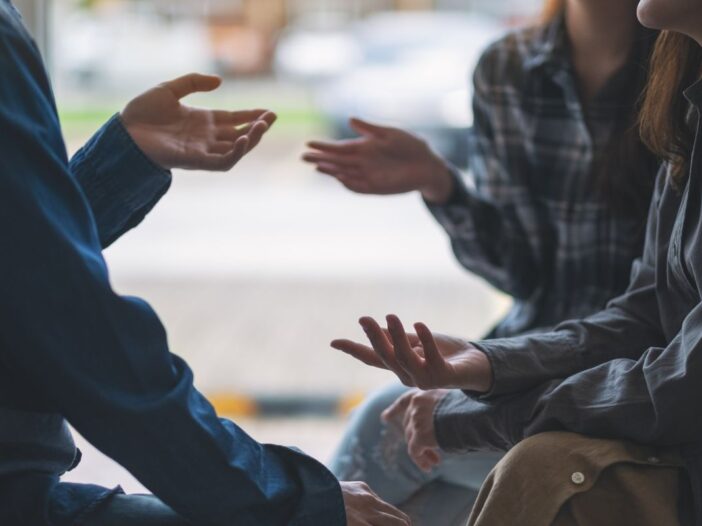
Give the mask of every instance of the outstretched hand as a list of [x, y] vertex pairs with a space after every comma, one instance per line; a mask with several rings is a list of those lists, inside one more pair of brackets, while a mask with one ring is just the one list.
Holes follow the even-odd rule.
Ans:
[[264, 134], [276, 120], [275, 113], [260, 109], [241, 111], [209, 110], [190, 107], [181, 103], [181, 99], [194, 93], [215, 91], [222, 83], [220, 77], [196, 74], [190, 74], [162, 84], [151, 89], [129, 102], [121, 113], [121, 118], [132, 139], [152, 161], [165, 169], [181, 168], [193, 170], [228, 171], [259, 143]]
[[360, 135], [356, 139], [335, 141], [313, 141], [307, 144], [309, 151], [303, 155], [303, 160], [314, 165], [319, 172], [334, 177], [351, 191], [364, 194], [388, 195], [419, 191], [428, 201], [438, 203], [447, 201], [453, 190], [453, 179], [446, 163], [435, 153], [422, 138], [401, 129], [381, 126], [358, 119], [350, 119], [350, 127]]
[[416, 334], [408, 334], [397, 316], [389, 315], [387, 319], [387, 329], [383, 329], [373, 318], [365, 317], [359, 321], [370, 342], [371, 347], [349, 340], [336, 340], [331, 343], [332, 347], [348, 354], [368, 365], [393, 371], [404, 385], [422, 389], [455, 388], [481, 392], [488, 392], [492, 383], [492, 370], [486, 355], [466, 341], [441, 335], [434, 335], [427, 326], [421, 323], [415, 324]]

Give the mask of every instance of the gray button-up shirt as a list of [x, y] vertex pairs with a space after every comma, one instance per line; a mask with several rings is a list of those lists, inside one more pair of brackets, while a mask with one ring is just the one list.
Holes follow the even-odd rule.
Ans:
[[702, 154], [699, 115], [702, 98], [701, 80], [684, 93], [695, 108], [697, 137], [690, 161], [690, 174], [683, 188], [678, 188], [670, 181], [665, 168], [659, 176], [650, 210], [643, 257], [635, 262], [630, 285], [626, 293], [610, 302], [606, 309], [584, 320], [564, 322], [552, 333], [479, 342], [475, 344], [487, 354], [494, 370], [494, 384], [491, 392], [481, 397], [473, 397], [458, 391], [451, 393], [437, 408], [435, 423], [440, 444], [447, 450], [507, 449], [528, 436], [551, 430], [566, 430], [592, 436], [623, 439], [660, 446], [679, 446], [687, 465], [694, 501], [687, 509], [696, 513], [696, 524], [702, 524], [702, 406], [697, 406], [702, 389]]

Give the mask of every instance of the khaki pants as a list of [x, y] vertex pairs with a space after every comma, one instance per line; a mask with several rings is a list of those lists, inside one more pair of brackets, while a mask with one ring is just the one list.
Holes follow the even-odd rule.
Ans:
[[468, 524], [473, 526], [678, 526], [678, 488], [681, 462], [677, 453], [672, 450], [644, 446], [623, 441], [595, 439], [571, 433], [553, 432], [535, 436], [525, 440], [511, 450], [489, 475], [480, 492]]

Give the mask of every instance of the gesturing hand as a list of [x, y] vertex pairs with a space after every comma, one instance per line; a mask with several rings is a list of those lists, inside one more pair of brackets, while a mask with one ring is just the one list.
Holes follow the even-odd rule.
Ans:
[[369, 347], [349, 340], [336, 340], [331, 343], [332, 347], [342, 351], [371, 366], [390, 370], [395, 373], [403, 384], [425, 390], [440, 388], [455, 388], [487, 393], [492, 383], [492, 370], [486, 355], [474, 347], [467, 341], [440, 335], [433, 335], [426, 325], [419, 323], [415, 324], [416, 335], [407, 334], [398, 317], [390, 314], [387, 318], [387, 329], [383, 329], [373, 318], [365, 317], [359, 321], [373, 347]]
[[379, 498], [364, 482], [342, 482], [341, 486], [345, 505], [347, 520], [347, 526], [411, 526], [411, 521], [407, 515]]
[[435, 432], [434, 421], [434, 412], [437, 405], [450, 391], [444, 390], [435, 390], [423, 391], [414, 389], [401, 396], [387, 409], [382, 413], [382, 419], [389, 425], [394, 425], [400, 428], [404, 434], [408, 449], [409, 456], [420, 469], [427, 472], [439, 464], [441, 458], [440, 451]]
[[349, 189], [358, 193], [383, 195], [404, 193], [419, 190], [427, 200], [434, 202], [445, 202], [449, 197], [453, 189], [453, 181], [446, 163], [434, 153], [424, 140], [408, 132], [395, 128], [378, 126], [358, 119], [351, 119], [350, 126], [361, 136], [356, 139], [331, 142], [314, 141], [307, 144], [311, 150], [303, 155], [303, 160], [315, 165], [319, 172], [333, 176]]
[[191, 74], [162, 84], [140, 95], [127, 104], [120, 116], [129, 134], [146, 155], [154, 162], [165, 169], [179, 168], [197, 170], [228, 171], [259, 143], [263, 135], [275, 121], [276, 115], [265, 110], [232, 111], [198, 109], [181, 104], [181, 99], [193, 93], [213, 91], [221, 85], [220, 77]]

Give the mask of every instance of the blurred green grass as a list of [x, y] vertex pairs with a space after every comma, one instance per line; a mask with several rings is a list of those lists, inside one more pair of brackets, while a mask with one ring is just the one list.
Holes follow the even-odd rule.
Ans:
[[[59, 115], [65, 139], [69, 142], [87, 139], [103, 124], [115, 114], [119, 106], [115, 105], [115, 108], [103, 107], [59, 107]], [[312, 108], [276, 108], [275, 112], [279, 115], [274, 129], [277, 134], [294, 134], [324, 129], [326, 121], [321, 113]]]

